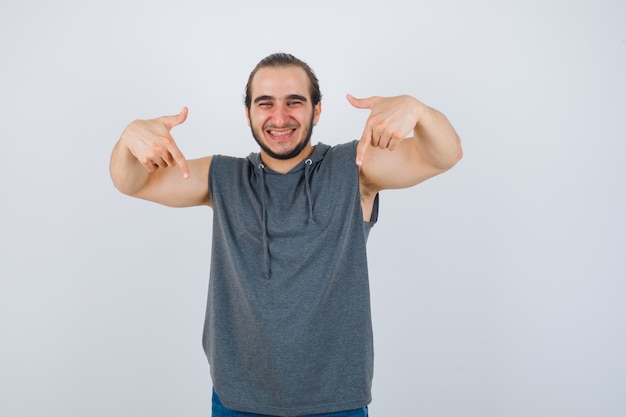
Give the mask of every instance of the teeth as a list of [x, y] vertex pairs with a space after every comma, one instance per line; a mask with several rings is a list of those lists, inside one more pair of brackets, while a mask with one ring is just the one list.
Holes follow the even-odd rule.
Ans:
[[273, 136], [281, 136], [289, 134], [293, 132], [293, 128], [292, 130], [284, 131], [276, 131], [270, 130], [269, 133]]

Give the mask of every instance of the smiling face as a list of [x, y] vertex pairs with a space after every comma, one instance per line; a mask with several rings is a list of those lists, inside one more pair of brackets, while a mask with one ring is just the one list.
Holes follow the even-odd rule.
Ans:
[[280, 161], [293, 160], [297, 163], [306, 158], [312, 151], [312, 146], [310, 142], [313, 126], [318, 121], [321, 110], [321, 102], [314, 106], [311, 101], [309, 80], [305, 71], [297, 66], [261, 67], [255, 74], [250, 86], [251, 98], [250, 108], [246, 108], [246, 113], [254, 138], [260, 146], [263, 160], [265, 164], [269, 164]]

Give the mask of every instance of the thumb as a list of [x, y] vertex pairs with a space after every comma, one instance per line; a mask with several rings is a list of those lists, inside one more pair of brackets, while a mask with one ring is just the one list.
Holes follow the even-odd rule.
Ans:
[[350, 104], [356, 108], [363, 109], [371, 109], [373, 106], [375, 99], [375, 97], [364, 98], [362, 99], [356, 98], [353, 96], [349, 94], [347, 94], [347, 100], [348, 100]]
[[176, 115], [170, 116], [166, 116], [162, 118], [167, 128], [171, 130], [172, 128], [181, 124], [185, 122], [187, 118], [188, 114], [188, 109], [185, 105], [185, 107], [183, 107], [180, 113]]

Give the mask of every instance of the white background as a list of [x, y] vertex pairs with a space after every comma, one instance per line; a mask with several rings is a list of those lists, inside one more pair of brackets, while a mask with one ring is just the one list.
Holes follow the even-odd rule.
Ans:
[[109, 152], [130, 120], [177, 113], [185, 104], [190, 108], [189, 120], [173, 132], [188, 159], [215, 153], [243, 156], [257, 149], [246, 126], [242, 101], [244, 84], [251, 69], [264, 55], [288, 50], [312, 65], [320, 80], [325, 103], [313, 142], [339, 143], [359, 138], [367, 113], [347, 104], [345, 93], [357, 96], [410, 94], [447, 114], [463, 139], [465, 158], [451, 171], [411, 189], [382, 193], [380, 219], [368, 241], [377, 355], [371, 416], [610, 417], [626, 416], [626, 228], [625, 223], [626, 3], [616, 0], [550, 1], [282, 1], [4, 1], [0, 4], [0, 210], [0, 416], [130, 416], [209, 416], [211, 383], [201, 343], [210, 254], [211, 212], [208, 208], [171, 209], [123, 196], [112, 187], [108, 171]]

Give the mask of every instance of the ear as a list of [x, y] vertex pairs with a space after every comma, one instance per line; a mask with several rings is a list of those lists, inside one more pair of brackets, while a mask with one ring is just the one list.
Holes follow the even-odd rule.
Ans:
[[250, 116], [249, 108], [248, 107], [244, 105], [245, 109], [246, 118], [248, 127], [251, 127]]
[[315, 104], [314, 111], [313, 124], [315, 125], [317, 124], [321, 114], [322, 108], [322, 102], [320, 101], [316, 106]]

